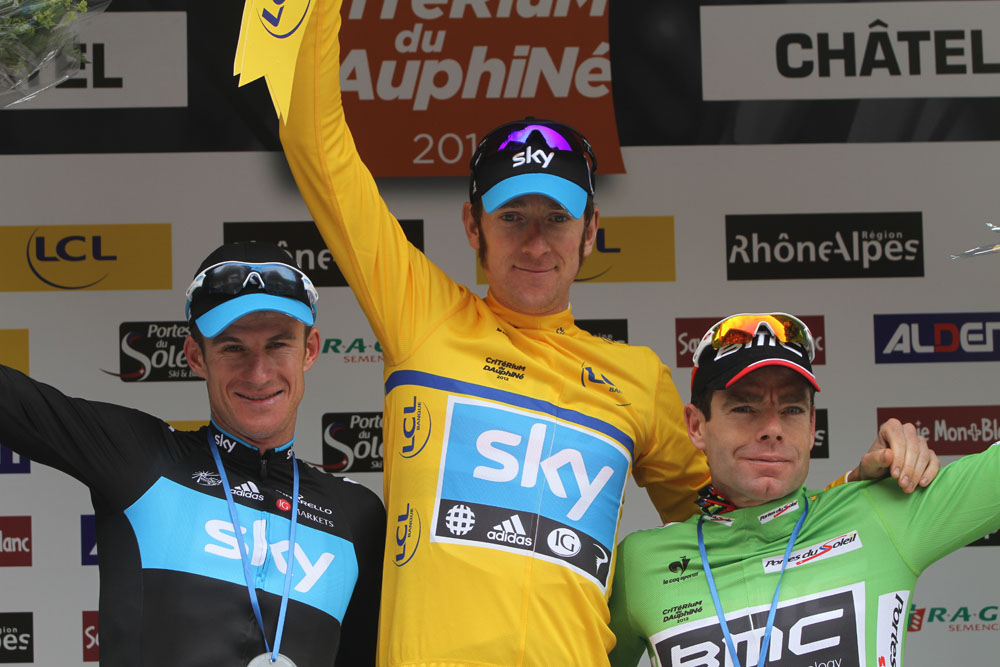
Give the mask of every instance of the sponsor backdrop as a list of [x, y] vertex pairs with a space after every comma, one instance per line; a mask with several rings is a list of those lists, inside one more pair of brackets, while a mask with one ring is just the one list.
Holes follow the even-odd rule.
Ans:
[[[950, 253], [999, 241], [983, 224], [996, 221], [996, 168], [1000, 159], [1000, 2], [756, 3], [557, 1], [532, 3], [399, 3], [398, 15], [379, 16], [380, 3], [349, 2], [353, 80], [347, 107], [380, 177], [380, 186], [411, 240], [456, 279], [486, 292], [459, 222], [467, 185], [461, 174], [476, 136], [504, 117], [554, 114], [591, 133], [602, 167], [597, 190], [604, 227], [574, 289], [573, 308], [583, 327], [599, 336], [653, 347], [672, 369], [682, 397], [687, 399], [692, 350], [703, 330], [720, 316], [737, 311], [784, 310], [804, 316], [820, 337], [818, 430], [810, 483], [820, 487], [855, 464], [884, 418], [894, 415], [914, 422], [946, 460], [980, 450], [1000, 437], [1000, 409], [994, 390], [1000, 360], [999, 255], [953, 262]], [[383, 465], [381, 349], [314, 228], [277, 149], [273, 111], [261, 81], [238, 90], [231, 75], [240, 3], [117, 0], [81, 36], [90, 61], [75, 80], [0, 115], [0, 360], [74, 395], [134, 406], [188, 429], [208, 419], [204, 385], [191, 375], [182, 351], [184, 290], [201, 257], [224, 240], [269, 239], [292, 250], [320, 289], [321, 358], [309, 374], [295, 442], [301, 456], [380, 491]], [[97, 660], [97, 552], [88, 491], [67, 476], [8, 451], [0, 444], [0, 662], [64, 667]], [[1000, 537], [992, 535], [930, 567], [909, 603], [907, 666], [995, 665], [1000, 582], [994, 575]], [[629, 480], [621, 529], [615, 538], [657, 522], [649, 501]], [[490, 28], [500, 11], [519, 13], [502, 30]], [[542, 22], [563, 20], [560, 31], [538, 31]], [[366, 21], [378, 37], [362, 45]], [[379, 80], [395, 61], [396, 78]]]

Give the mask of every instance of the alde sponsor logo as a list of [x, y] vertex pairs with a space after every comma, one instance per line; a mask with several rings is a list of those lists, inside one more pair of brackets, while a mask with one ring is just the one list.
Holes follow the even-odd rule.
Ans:
[[34, 663], [33, 613], [29, 612], [0, 612], [0, 663]]
[[26, 474], [30, 473], [30, 460], [26, 457], [19, 454], [7, 448], [0, 444], [0, 474]]
[[879, 425], [891, 417], [914, 424], [918, 435], [922, 436], [928, 441], [928, 445], [940, 455], [965, 455], [984, 451], [1000, 438], [1000, 405], [981, 405], [975, 406], [880, 407], [876, 409], [876, 417]]
[[[857, 531], [851, 531], [815, 545], [793, 551], [788, 558], [788, 568], [792, 568], [823, 560], [828, 558], [845, 554], [863, 547]], [[780, 572], [784, 561], [783, 555], [777, 555], [761, 559], [765, 573]]]
[[201, 380], [190, 368], [183, 350], [184, 341], [190, 332], [190, 325], [182, 320], [172, 322], [127, 322], [120, 324], [118, 337], [120, 350], [118, 373], [101, 369], [106, 373], [120, 378], [123, 382]]
[[979, 361], [1000, 361], [1000, 350], [997, 345], [997, 335], [1000, 330], [1000, 312], [979, 312], [971, 313], [874, 314], [875, 363], [913, 363]]
[[[335, 558], [334, 554], [325, 551], [313, 560], [305, 552], [301, 544], [296, 542], [293, 555], [295, 562], [292, 578], [295, 590], [301, 593], [309, 592], [325, 573]], [[253, 538], [253, 546], [250, 554], [250, 565], [257, 567], [263, 564], [270, 553], [277, 571], [284, 576], [288, 563], [289, 540], [285, 539], [270, 544], [266, 537], [266, 520], [255, 520], [249, 528]], [[241, 560], [240, 550], [242, 539], [238, 540], [232, 523], [226, 521], [213, 519], [206, 522], [204, 528], [211, 541], [205, 544], [204, 551], [209, 554], [237, 561]]]
[[32, 566], [32, 541], [31, 516], [0, 516], [0, 567]]
[[[859, 618], [864, 618], [864, 585], [856, 584], [852, 586], [779, 602], [773, 619], [773, 628], [767, 653], [768, 663], [838, 667], [862, 667], [866, 664], [858, 644]], [[676, 622], [673, 626], [652, 635], [650, 639], [660, 664], [699, 667], [716, 667], [731, 663], [719, 621], [715, 616], [684, 622], [680, 620], [701, 611], [702, 602], [690, 602], [663, 610], [665, 622]], [[769, 604], [726, 611], [727, 621], [740, 665], [756, 665], [761, 659], [763, 636], [762, 629], [768, 624]]]
[[1000, 604], [990, 604], [982, 606], [974, 605], [917, 607], [915, 603], [910, 606], [907, 624], [909, 632], [917, 632], [922, 630], [926, 624], [939, 623], [945, 624], [947, 632], [995, 632], [1000, 631]]
[[905, 277], [924, 276], [922, 214], [918, 212], [889, 212], [885, 213], [815, 213], [760, 215], [726, 215], [727, 279], [733, 280]]
[[[683, 317], [675, 318], [676, 368], [693, 368], [693, 356], [699, 345], [702, 337], [711, 327], [722, 319], [722, 317]], [[826, 356], [825, 315], [797, 315], [809, 328], [813, 336], [815, 347], [815, 359], [811, 362], [813, 366], [826, 364]]]
[[[223, 238], [225, 243], [246, 241], [271, 242], [287, 250], [316, 287], [346, 287], [347, 282], [316, 226], [311, 220], [299, 221], [231, 222], [223, 222]], [[399, 221], [404, 234], [409, 242], [419, 250], [424, 251], [424, 232], [423, 219], [405, 219]]]
[[81, 565], [88, 566], [94, 566], [99, 564], [97, 539], [96, 530], [96, 516], [92, 514], [80, 515], [81, 539]]
[[82, 639], [83, 643], [83, 662], [98, 662], [100, 658], [99, 651], [99, 611], [83, 611], [82, 615], [83, 635]]

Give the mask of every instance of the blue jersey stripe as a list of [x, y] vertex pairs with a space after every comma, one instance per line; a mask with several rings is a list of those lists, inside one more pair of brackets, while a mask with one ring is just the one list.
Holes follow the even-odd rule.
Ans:
[[634, 440], [620, 429], [596, 418], [577, 411], [561, 407], [549, 402], [515, 393], [483, 386], [446, 377], [413, 370], [405, 370], [393, 372], [385, 382], [385, 393], [389, 394], [395, 388], [406, 385], [423, 386], [442, 391], [467, 395], [486, 399], [547, 414], [567, 422], [573, 423], [603, 434], [619, 442], [629, 452], [630, 458], [634, 453]]

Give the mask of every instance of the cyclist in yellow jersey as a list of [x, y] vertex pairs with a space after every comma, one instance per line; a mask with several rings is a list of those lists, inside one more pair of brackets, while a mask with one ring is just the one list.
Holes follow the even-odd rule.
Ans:
[[[608, 627], [607, 600], [625, 484], [630, 473], [647, 491], [664, 521], [684, 520], [694, 512], [693, 499], [709, 479], [705, 458], [688, 441], [679, 396], [667, 369], [651, 349], [606, 341], [578, 329], [569, 306], [569, 289], [583, 259], [592, 251], [599, 215], [593, 204], [593, 153], [583, 136], [559, 123], [526, 120], [491, 131], [477, 152], [469, 201], [462, 211], [469, 244], [478, 251], [490, 286], [485, 300], [452, 280], [407, 241], [357, 153], [345, 119], [338, 87], [340, 2], [317, 3], [300, 50], [288, 120], [281, 133], [285, 153], [310, 211], [381, 343], [385, 360], [384, 493], [389, 520], [384, 567], [378, 665], [604, 666], [614, 638]], [[912, 449], [894, 454], [914, 484], [931, 458]], [[868, 473], [892, 458], [875, 452], [864, 459]]]

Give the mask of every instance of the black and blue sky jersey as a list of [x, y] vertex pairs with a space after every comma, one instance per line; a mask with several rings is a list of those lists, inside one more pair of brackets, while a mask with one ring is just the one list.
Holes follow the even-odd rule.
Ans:
[[267, 640], [272, 646], [287, 567], [294, 566], [281, 650], [300, 667], [374, 665], [386, 513], [379, 498], [367, 488], [299, 462], [300, 494], [294, 550], [289, 548], [292, 476], [291, 447], [263, 453], [212, 426], [189, 432], [177, 431], [151, 415], [117, 405], [71, 398], [10, 368], [0, 366], [0, 442], [18, 453], [72, 475], [90, 488], [96, 516], [100, 574], [100, 663], [106, 667], [242, 667], [266, 648], [249, 600], [239, 549], [221, 481], [210, 451], [209, 437], [217, 443], [231, 488], [261, 606]]

